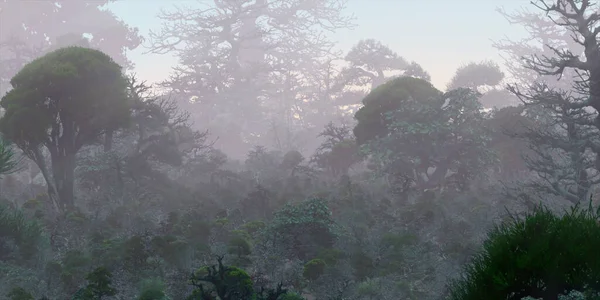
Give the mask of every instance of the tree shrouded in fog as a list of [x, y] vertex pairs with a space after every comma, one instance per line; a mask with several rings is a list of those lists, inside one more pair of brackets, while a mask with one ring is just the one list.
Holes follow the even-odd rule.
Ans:
[[476, 174], [490, 165], [494, 158], [486, 146], [490, 138], [490, 134], [484, 124], [486, 118], [478, 101], [479, 93], [469, 89], [461, 88], [442, 93], [425, 80], [409, 77], [401, 77], [388, 82], [372, 91], [363, 101], [364, 106], [354, 115], [358, 122], [354, 130], [357, 143], [363, 147], [368, 155], [374, 169], [391, 176], [396, 183], [417, 186], [423, 188], [440, 186], [444, 184], [451, 172], [456, 184], [462, 188]]
[[458, 68], [453, 76], [447, 86], [448, 90], [459, 88], [468, 88], [483, 94], [480, 100], [485, 108], [500, 108], [515, 104], [515, 97], [506, 91], [505, 86], [503, 86], [504, 74], [498, 65], [490, 61], [485, 61], [477, 63], [472, 62]]
[[389, 48], [378, 41], [373, 39], [360, 40], [346, 55], [345, 59], [350, 65], [345, 71], [348, 77], [353, 78], [352, 84], [360, 86], [368, 85], [373, 89], [384, 83], [390, 76], [389, 72], [397, 72], [401, 70], [405, 70], [409, 65], [407, 61]]
[[85, 1], [30, 1], [9, 0], [0, 2], [0, 95], [10, 88], [8, 85], [11, 77], [15, 74], [29, 61], [45, 53], [58, 42], [64, 44], [63, 46], [76, 44], [82, 46], [76, 42], [82, 38], [87, 39], [91, 48], [98, 49], [106, 53], [122, 66], [129, 69], [132, 65], [126, 55], [126, 51], [134, 49], [139, 46], [142, 40], [138, 33], [137, 28], [130, 27], [104, 7], [115, 0]]
[[157, 53], [172, 53], [180, 60], [171, 77], [164, 85], [194, 103], [184, 103], [186, 109], [193, 113], [195, 123], [208, 129], [220, 139], [216, 143], [228, 149], [248, 150], [252, 144], [258, 143], [274, 122], [278, 126], [284, 125], [290, 128], [297, 119], [297, 115], [301, 114], [299, 93], [306, 74], [310, 73], [315, 62], [330, 55], [333, 43], [322, 37], [324, 33], [351, 26], [350, 18], [343, 16], [344, 1], [322, 0], [306, 2], [294, 1], [215, 1], [203, 8], [177, 7], [170, 11], [164, 11], [159, 17], [164, 21], [161, 31], [150, 33], [151, 51]]
[[[129, 117], [129, 112], [126, 89], [128, 84], [121, 71], [121, 67], [108, 56], [100, 51], [78, 47], [67, 47], [52, 52], [31, 62], [12, 78], [11, 83], [14, 88], [3, 97], [0, 104], [6, 111], [0, 122], [0, 129], [5, 136], [12, 141], [31, 159], [38, 165], [48, 185], [48, 193], [56, 209], [64, 210], [74, 208], [74, 176], [76, 154], [83, 146], [94, 143], [108, 130], [114, 130], [126, 124]], [[50, 153], [51, 165], [47, 163], [43, 153], [43, 147]]]
[[431, 81], [430, 75], [416, 62], [410, 62], [379, 41], [372, 39], [368, 39], [360, 41], [351, 48], [344, 58], [346, 66], [341, 69], [336, 79], [344, 89], [344, 93], [341, 97], [346, 105], [354, 106], [360, 103], [362, 99], [372, 90], [389, 80], [399, 76], [408, 76], [422, 79], [426, 81]]
[[[600, 104], [598, 77], [600, 79], [600, 58], [597, 37], [597, 12], [593, 4], [588, 1], [559, 0], [561, 1], [539, 1], [534, 4], [539, 13], [526, 11], [511, 15], [503, 13], [510, 21], [525, 26], [531, 35], [526, 40], [514, 42], [505, 40], [496, 43], [496, 47], [509, 55], [512, 59], [507, 66], [515, 81], [508, 89], [524, 103], [527, 116], [536, 124], [519, 133], [513, 133], [513, 137], [522, 138], [528, 142], [532, 151], [526, 158], [527, 165], [538, 177], [530, 182], [535, 191], [545, 194], [553, 194], [575, 203], [588, 200], [594, 186], [600, 183], [598, 160], [600, 153], [598, 111]], [[520, 65], [515, 62], [515, 57], [520, 58]]]

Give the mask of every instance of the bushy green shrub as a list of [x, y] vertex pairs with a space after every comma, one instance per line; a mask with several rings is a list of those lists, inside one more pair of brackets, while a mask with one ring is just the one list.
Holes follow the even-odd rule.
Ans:
[[165, 300], [169, 299], [165, 293], [165, 289], [166, 289], [165, 285], [163, 281], [159, 279], [147, 279], [142, 282], [142, 284], [139, 295], [137, 300]]
[[465, 273], [460, 280], [452, 282], [450, 286], [450, 300], [487, 299], [521, 299], [528, 296], [535, 298], [556, 299], [561, 294], [567, 294], [573, 290], [597, 290], [600, 286], [600, 261], [597, 256], [600, 248], [600, 227], [597, 215], [588, 210], [582, 210], [576, 207], [563, 216], [557, 216], [544, 207], [538, 207], [524, 218], [513, 218], [512, 221], [495, 227], [489, 234], [483, 248], [466, 267]]
[[11, 289], [9, 293], [6, 295], [8, 299], [13, 300], [34, 300], [34, 297], [27, 291], [21, 287], [16, 287], [12, 289]]
[[303, 272], [303, 277], [309, 280], [315, 280], [323, 274], [325, 269], [326, 265], [325, 261], [321, 259], [312, 259], [304, 265]]

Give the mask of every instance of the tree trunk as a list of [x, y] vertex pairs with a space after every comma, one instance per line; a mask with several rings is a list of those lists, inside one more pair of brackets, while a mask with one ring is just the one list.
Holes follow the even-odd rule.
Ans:
[[75, 158], [75, 154], [65, 153], [53, 153], [52, 158], [52, 167], [54, 180], [59, 198], [60, 208], [64, 211], [66, 211], [74, 208], [74, 180]]
[[60, 212], [59, 199], [59, 195], [56, 187], [55, 182], [50, 174], [49, 170], [44, 157], [39, 148], [32, 150], [32, 160], [36, 163], [46, 182], [48, 190], [48, 195], [56, 212]]
[[104, 136], [104, 143], [103, 147], [104, 152], [107, 152], [112, 150], [113, 136], [114, 132], [111, 130], [110, 130], [106, 132]]

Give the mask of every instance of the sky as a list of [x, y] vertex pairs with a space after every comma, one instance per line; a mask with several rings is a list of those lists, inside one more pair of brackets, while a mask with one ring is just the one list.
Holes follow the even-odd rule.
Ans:
[[[509, 23], [495, 8], [502, 7], [509, 12], [523, 8], [534, 9], [528, 0], [349, 0], [345, 14], [354, 16], [356, 25], [355, 29], [338, 31], [330, 37], [338, 43], [338, 48], [346, 52], [361, 39], [373, 38], [380, 41], [408, 60], [417, 62], [430, 73], [434, 86], [443, 90], [457, 68], [467, 63], [491, 60], [502, 63], [498, 51], [492, 47], [492, 43], [503, 38], [519, 39], [525, 36], [523, 28]], [[190, 0], [125, 0], [110, 4], [109, 9], [131, 26], [138, 27], [142, 35], [146, 35], [151, 30], [160, 30], [162, 21], [157, 17], [161, 9], [172, 9], [176, 4], [195, 5], [200, 1]], [[140, 78], [152, 83], [166, 79], [172, 67], [177, 64], [177, 58], [171, 55], [145, 54], [147, 49], [142, 46], [130, 53], [129, 58], [136, 64], [135, 71]]]

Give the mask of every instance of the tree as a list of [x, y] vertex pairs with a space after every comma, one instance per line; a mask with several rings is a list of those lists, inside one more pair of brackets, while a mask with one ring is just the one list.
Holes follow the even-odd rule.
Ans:
[[0, 175], [6, 175], [11, 174], [20, 170], [19, 165], [21, 160], [17, 158], [11, 143], [4, 138], [0, 138]]
[[533, 4], [549, 17], [547, 18], [531, 13], [523, 13], [507, 17], [527, 27], [535, 39], [542, 41], [542, 50], [529, 43], [517, 47], [513, 42], [496, 45], [513, 55], [523, 55], [523, 66], [511, 65], [511, 72], [520, 75], [518, 84], [511, 84], [508, 89], [528, 106], [528, 111], [535, 114], [539, 129], [530, 130], [524, 136], [531, 144], [536, 155], [528, 158], [530, 168], [536, 172], [542, 183], [537, 185], [539, 190], [559, 195], [573, 202], [586, 200], [593, 186], [598, 183], [598, 176], [600, 156], [600, 142], [597, 138], [600, 127], [598, 114], [600, 107], [600, 57], [598, 49], [597, 36], [599, 32], [597, 12], [591, 8], [593, 4], [588, 1], [557, 0], [551, 4], [546, 1], [539, 1]]
[[459, 88], [461, 87], [474, 89], [480, 91], [479, 88], [487, 86], [496, 86], [501, 82], [504, 76], [497, 65], [490, 61], [479, 63], [470, 63], [460, 67], [456, 70], [455, 74], [451, 79], [447, 87], [449, 90]]
[[389, 132], [388, 126], [392, 123], [386, 116], [386, 113], [400, 109], [404, 103], [410, 99], [414, 99], [413, 101], [423, 102], [433, 98], [438, 98], [442, 93], [434, 88], [432, 84], [424, 80], [407, 77], [403, 77], [390, 81], [380, 88], [374, 90], [363, 99], [363, 107], [356, 112], [355, 119], [359, 122], [353, 129], [358, 145], [362, 145], [377, 138], [386, 136]]
[[279, 284], [276, 289], [269, 289], [261, 288], [259, 292], [254, 291], [252, 279], [245, 271], [239, 268], [223, 264], [223, 256], [217, 258], [218, 262], [217, 266], [209, 266], [201, 268], [192, 274], [190, 281], [194, 288], [193, 293], [186, 299], [193, 300], [206, 300], [218, 298], [224, 300], [248, 299], [267, 300], [276, 300], [287, 293], [287, 290], [282, 288], [282, 284]]
[[498, 156], [499, 162], [496, 171], [500, 174], [502, 178], [516, 178], [517, 175], [529, 170], [522, 156], [529, 154], [529, 144], [527, 140], [521, 137], [527, 132], [532, 129], [537, 129], [539, 124], [528, 117], [525, 113], [526, 106], [522, 105], [519, 106], [510, 106], [492, 111], [491, 115], [486, 121], [486, 126], [491, 130], [491, 141], [489, 146]]
[[158, 53], [174, 53], [181, 61], [170, 80], [163, 85], [180, 95], [185, 109], [191, 112], [196, 125], [208, 129], [219, 138], [217, 145], [228, 150], [235, 148], [237, 157], [246, 154], [252, 144], [267, 144], [261, 139], [269, 129], [283, 127], [287, 131], [280, 139], [287, 141], [293, 130], [288, 130], [300, 122], [294, 116], [300, 110], [299, 94], [302, 90], [306, 75], [311, 73], [315, 62], [330, 55], [333, 43], [323, 37], [323, 33], [351, 26], [351, 19], [342, 15], [345, 1], [327, 0], [312, 1], [310, 5], [301, 1], [215, 1], [202, 8], [178, 7], [159, 16], [166, 22], [160, 32], [150, 32], [151, 51]]
[[360, 159], [356, 142], [351, 133], [351, 128], [345, 125], [337, 126], [330, 122], [320, 134], [319, 136], [325, 138], [325, 140], [317, 150], [311, 159], [317, 166], [325, 170], [331, 175], [335, 177], [346, 174], [351, 166], [359, 161]]
[[82, 300], [100, 300], [108, 296], [112, 296], [116, 295], [117, 291], [112, 287], [112, 275], [110, 271], [103, 267], [99, 267], [90, 272], [86, 277], [87, 282], [88, 280], [88, 284], [82, 291]]
[[296, 204], [286, 204], [282, 209], [275, 213], [274, 219], [267, 230], [269, 237], [267, 242], [262, 247], [274, 248], [280, 250], [284, 253], [283, 257], [291, 258], [297, 258], [305, 261], [315, 257], [320, 250], [331, 248], [338, 236], [338, 227], [332, 217], [332, 214], [326, 202], [322, 199], [315, 198], [306, 200]]
[[498, 65], [490, 61], [485, 61], [478, 63], [470, 63], [458, 68], [448, 84], [446, 89], [450, 90], [458, 88], [469, 88], [482, 93], [481, 101], [484, 106], [490, 108], [496, 107], [501, 108], [515, 103], [515, 97], [508, 93], [502, 85], [504, 74], [500, 69]]
[[[522, 86], [527, 86], [538, 81], [542, 81], [553, 87], [571, 88], [571, 78], [564, 78], [558, 82], [554, 76], [547, 74], [541, 74], [533, 70], [523, 63], [523, 58], [534, 56], [550, 58], [554, 56], [556, 49], [568, 49], [574, 53], [583, 53], [583, 47], [571, 37], [571, 32], [568, 27], [555, 23], [564, 18], [555, 14], [551, 17], [545, 14], [545, 9], [534, 11], [524, 9], [518, 12], [509, 13], [500, 8], [496, 10], [505, 17], [509, 23], [523, 26], [526, 30], [528, 35], [519, 40], [511, 40], [507, 38], [494, 42], [493, 46], [500, 51], [504, 53], [503, 58], [505, 68], [512, 77], [514, 81]], [[561, 0], [556, 3], [568, 3]]]
[[413, 184], [421, 188], [429, 188], [441, 185], [451, 176], [459, 188], [465, 188], [468, 181], [476, 174], [487, 168], [493, 161], [493, 153], [486, 147], [491, 136], [484, 124], [486, 117], [478, 101], [479, 94], [469, 89], [452, 90], [443, 94], [425, 80], [408, 77], [402, 77], [388, 82], [373, 91], [363, 100], [364, 106], [355, 116], [358, 121], [354, 131], [358, 143], [369, 157], [372, 167], [382, 175], [390, 175], [396, 184], [400, 184], [404, 189]]
[[32, 300], [36, 299], [31, 295], [31, 293], [21, 287], [13, 287], [6, 296], [12, 300]]
[[538, 176], [527, 184], [543, 195], [549, 193], [563, 198], [575, 204], [590, 199], [593, 187], [600, 183], [600, 176], [595, 155], [588, 145], [600, 143], [597, 127], [582, 124], [590, 123], [595, 115], [581, 108], [573, 109], [569, 104], [579, 101], [570, 92], [553, 90], [545, 91], [539, 86], [524, 94], [512, 87], [509, 89], [529, 104], [549, 104], [550, 100], [555, 102], [551, 105], [544, 105], [549, 113], [542, 122], [543, 126], [534, 123], [520, 132], [509, 132], [513, 137], [523, 139], [529, 143], [530, 153], [524, 157], [527, 167]]
[[391, 75], [390, 73], [402, 71], [408, 68], [409, 64], [405, 59], [377, 40], [372, 39], [360, 40], [355, 46], [353, 46], [344, 59], [349, 63], [349, 67], [341, 72], [346, 73], [349, 78], [352, 78], [352, 84], [361, 86], [368, 85], [371, 90], [384, 83]]
[[66, 46], [77, 44], [83, 39], [89, 43], [89, 47], [100, 50], [112, 57], [119, 65], [129, 68], [133, 66], [126, 56], [126, 51], [135, 49], [142, 41], [137, 28], [130, 27], [104, 7], [115, 0], [108, 0], [95, 1], [92, 3], [76, 1], [28, 1], [9, 0], [0, 2], [0, 9], [2, 16], [0, 23], [0, 97], [9, 89], [9, 81], [25, 64], [51, 50], [55, 50], [57, 43]]
[[429, 73], [422, 68], [419, 64], [413, 61], [406, 69], [403, 75], [421, 79], [428, 81], [431, 81], [431, 77]]
[[165, 300], [169, 299], [165, 292], [166, 288], [164, 283], [161, 279], [155, 278], [157, 279], [148, 279], [143, 281], [142, 284], [139, 295], [136, 300]]
[[[127, 81], [121, 72], [121, 67], [108, 56], [100, 51], [78, 47], [70, 47], [56, 50], [28, 64], [10, 80], [14, 88], [1, 99], [0, 106], [7, 111], [0, 120], [0, 131], [20, 148], [40, 169], [48, 185], [48, 192], [57, 210], [74, 209], [74, 175], [76, 154], [82, 147], [93, 143], [108, 130], [113, 130], [126, 125], [129, 118], [129, 110], [127, 98]], [[49, 151], [51, 163], [52, 175], [42, 151], [42, 147]]]
[[450, 300], [488, 299], [524, 299], [529, 296], [542, 299], [561, 299], [560, 294], [566, 294], [575, 290], [582, 292], [590, 290], [600, 291], [600, 264], [596, 258], [596, 250], [600, 245], [600, 230], [597, 213], [576, 208], [562, 216], [556, 216], [546, 208], [538, 207], [523, 218], [514, 217], [507, 223], [496, 226], [488, 235], [483, 248], [466, 267], [463, 275], [450, 284]]

